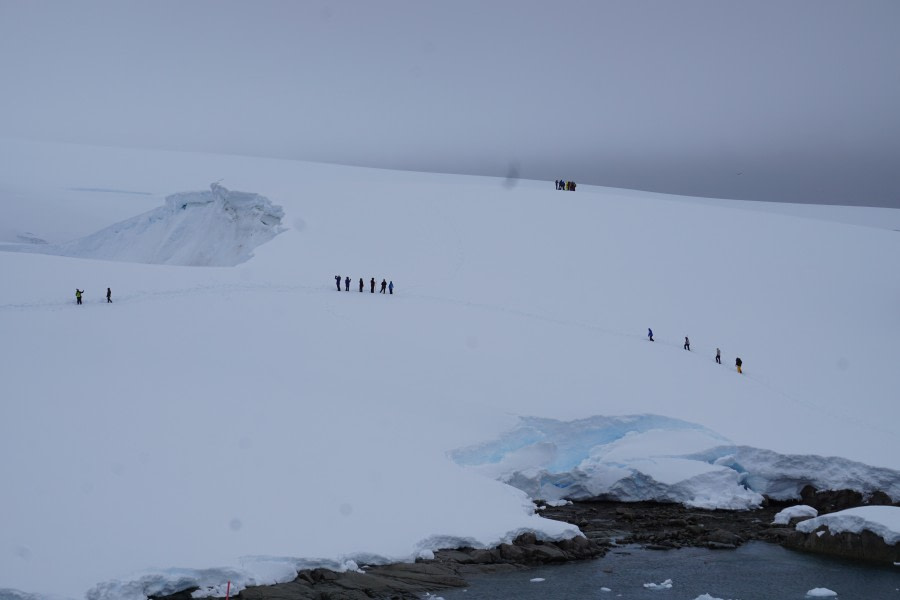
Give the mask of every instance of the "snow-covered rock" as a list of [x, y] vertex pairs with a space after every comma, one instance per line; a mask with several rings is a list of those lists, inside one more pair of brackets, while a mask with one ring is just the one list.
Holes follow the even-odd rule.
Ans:
[[845, 510], [816, 517], [797, 524], [796, 530], [805, 533], [811, 533], [824, 526], [832, 534], [836, 534], [846, 532], [859, 534], [864, 531], [870, 531], [880, 537], [889, 545], [894, 545], [900, 543], [900, 507], [890, 506], [865, 506]]
[[797, 523], [795, 534], [784, 541], [786, 545], [793, 548], [819, 553], [886, 564], [891, 564], [900, 561], [900, 507], [890, 506], [863, 506], [820, 516]]
[[818, 511], [812, 507], [804, 505], [799, 505], [786, 508], [775, 515], [772, 524], [781, 525], [789, 525], [792, 519], [802, 519], [813, 518], [818, 515]]

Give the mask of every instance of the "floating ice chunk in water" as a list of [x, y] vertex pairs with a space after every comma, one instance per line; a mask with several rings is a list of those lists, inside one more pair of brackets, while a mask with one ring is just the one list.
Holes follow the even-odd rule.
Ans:
[[642, 585], [648, 589], [654, 590], [671, 589], [673, 585], [672, 579], [667, 579], [659, 584], [653, 583], [646, 583]]

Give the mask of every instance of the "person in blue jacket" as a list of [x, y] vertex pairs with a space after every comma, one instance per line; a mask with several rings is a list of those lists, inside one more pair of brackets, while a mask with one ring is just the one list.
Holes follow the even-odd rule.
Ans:
[[393, 283], [394, 282], [390, 281], [388, 287], [389, 291], [389, 295], [390, 293], [392, 295], [394, 287]]
[[648, 335], [649, 341], [654, 341], [652, 329], [648, 328]]

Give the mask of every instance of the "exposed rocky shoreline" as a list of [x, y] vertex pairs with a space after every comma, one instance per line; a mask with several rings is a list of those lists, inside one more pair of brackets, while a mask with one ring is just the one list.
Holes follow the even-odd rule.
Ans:
[[[302, 570], [293, 582], [248, 588], [233, 597], [245, 600], [411, 600], [421, 598], [424, 593], [468, 585], [465, 576], [525, 569], [541, 565], [602, 557], [612, 545], [637, 544], [652, 550], [667, 550], [685, 547], [703, 547], [720, 550], [734, 549], [747, 541], [756, 540], [781, 544], [787, 547], [888, 564], [900, 561], [900, 546], [887, 546], [879, 537], [869, 534], [816, 535], [797, 532], [792, 525], [772, 525], [773, 517], [785, 507], [795, 503], [768, 502], [756, 511], [735, 511], [692, 509], [680, 505], [649, 502], [627, 503], [605, 502], [578, 502], [557, 507], [541, 506], [542, 516], [578, 525], [585, 537], [557, 542], [540, 541], [532, 534], [521, 535], [511, 544], [504, 544], [492, 549], [449, 549], [435, 552], [433, 560], [378, 566], [363, 566], [364, 573], [350, 572], [341, 573], [325, 569]], [[889, 496], [876, 494], [866, 499], [853, 491], [817, 492], [811, 488], [804, 491], [801, 502], [814, 507], [822, 514], [868, 504], [892, 504]], [[186, 590], [157, 600], [188, 600], [194, 590]]]

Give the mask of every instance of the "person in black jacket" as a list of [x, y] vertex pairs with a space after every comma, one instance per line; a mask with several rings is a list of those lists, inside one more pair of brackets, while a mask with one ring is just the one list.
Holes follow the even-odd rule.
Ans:
[[360, 293], [363, 292], [364, 288], [364, 282], [362, 278], [360, 278], [359, 281], [359, 291]]
[[345, 291], [349, 291], [350, 279], [348, 275], [345, 279]]
[[381, 283], [380, 293], [384, 294], [386, 291], [387, 282], [384, 278]]
[[738, 373], [742, 373], [742, 360], [738, 357], [737, 357], [735, 362], [737, 371]]
[[108, 287], [107, 289], [106, 298], [108, 303], [111, 303], [111, 288]]
[[340, 275], [336, 275], [335, 278], [336, 283], [337, 291], [341, 291], [341, 277]]
[[375, 291], [375, 287], [376, 283], [374, 277], [372, 277], [370, 282], [371, 292], [372, 293], [376, 292]]

